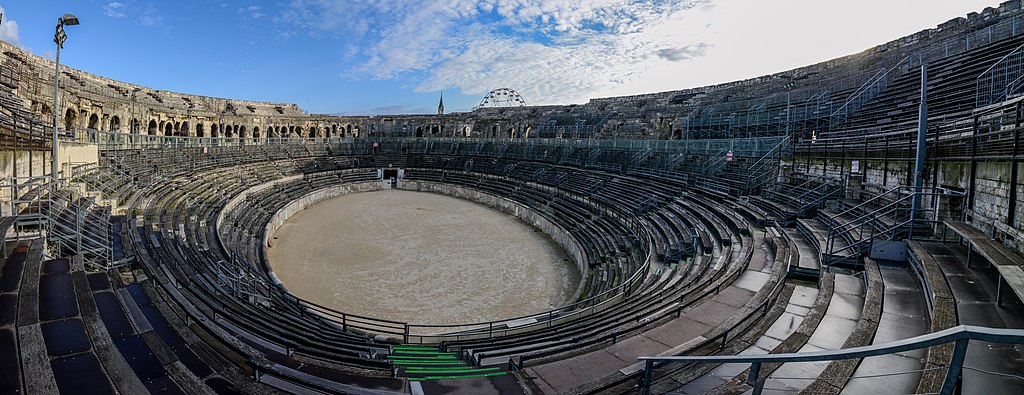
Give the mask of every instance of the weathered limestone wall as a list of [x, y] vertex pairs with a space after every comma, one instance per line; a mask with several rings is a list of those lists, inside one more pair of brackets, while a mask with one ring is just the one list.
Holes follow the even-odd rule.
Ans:
[[42, 151], [12, 151], [0, 150], [0, 178], [7, 180], [14, 178], [35, 177], [49, 174], [50, 164], [50, 153]]

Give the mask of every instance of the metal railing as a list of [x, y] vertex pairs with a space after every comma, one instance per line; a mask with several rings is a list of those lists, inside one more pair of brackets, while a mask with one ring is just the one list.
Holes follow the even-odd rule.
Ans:
[[909, 59], [909, 57], [905, 57], [893, 66], [887, 69], [881, 69], [852, 94], [851, 94], [840, 108], [831, 113], [829, 122], [830, 128], [835, 129], [841, 126], [855, 112], [869, 102], [877, 95], [884, 90], [888, 85], [890, 75]]
[[641, 376], [640, 387], [641, 394], [650, 394], [650, 387], [655, 377], [657, 369], [673, 364], [694, 363], [698, 364], [707, 363], [721, 364], [730, 363], [750, 363], [746, 383], [753, 388], [753, 394], [758, 395], [763, 393], [765, 382], [769, 377], [761, 377], [760, 368], [765, 363], [780, 363], [832, 361], [885, 355], [954, 343], [954, 349], [945, 374], [939, 394], [948, 395], [953, 393], [962, 371], [969, 343], [975, 341], [1003, 344], [1024, 344], [1024, 329], [1004, 329], [962, 325], [956, 327], [911, 338], [880, 344], [838, 350], [814, 352], [758, 355], [681, 356], [644, 356], [639, 358], [644, 364]]
[[[912, 237], [918, 232], [934, 233], [934, 226], [942, 221], [941, 217], [942, 199], [954, 198], [964, 198], [964, 193], [942, 188], [927, 188], [919, 193], [914, 191], [913, 187], [901, 186], [889, 190], [835, 215], [825, 217], [830, 229], [825, 244], [821, 249], [823, 264], [827, 266], [857, 258], [867, 250], [875, 240], [895, 240], [907, 237]], [[910, 203], [918, 196], [929, 206], [920, 208], [918, 213], [911, 213]], [[961, 218], [962, 214], [950, 213], [951, 218]], [[845, 242], [840, 244], [839, 238]]]
[[1021, 87], [1020, 83], [1024, 75], [1024, 46], [1023, 44], [1001, 58], [978, 76], [975, 81], [976, 91], [975, 106], [979, 108], [988, 106], [1001, 101], [1008, 97]]

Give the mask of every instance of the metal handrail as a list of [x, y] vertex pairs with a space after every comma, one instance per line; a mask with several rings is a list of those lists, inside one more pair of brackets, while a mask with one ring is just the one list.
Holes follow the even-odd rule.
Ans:
[[883, 343], [837, 350], [812, 352], [756, 355], [675, 356], [643, 356], [638, 358], [644, 365], [640, 386], [641, 394], [649, 394], [651, 381], [656, 364], [691, 362], [696, 363], [751, 363], [747, 383], [754, 387], [753, 394], [762, 393], [765, 378], [759, 377], [759, 371], [762, 363], [777, 363], [831, 361], [884, 355], [936, 346], [955, 342], [955, 347], [939, 394], [951, 394], [958, 380], [966, 355], [968, 343], [972, 340], [1004, 344], [1024, 344], [1024, 329], [1006, 329], [964, 325], [955, 327], [906, 339]]

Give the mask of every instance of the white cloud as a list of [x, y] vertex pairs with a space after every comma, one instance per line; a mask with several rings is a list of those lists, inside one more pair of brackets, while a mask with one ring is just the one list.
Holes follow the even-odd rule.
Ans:
[[754, 0], [418, 0], [291, 0], [274, 22], [285, 40], [300, 34], [339, 39], [344, 47], [338, 54], [353, 64], [344, 74], [347, 78], [399, 80], [419, 92], [457, 88], [467, 94], [482, 94], [497, 87], [513, 87], [532, 104], [582, 102], [594, 97], [672, 90], [736, 80], [790, 69], [848, 54], [927, 28], [984, 6], [981, 0], [932, 0], [927, 8], [911, 1], [869, 0], [826, 4], [810, 0], [781, 0], [769, 2]]
[[254, 19], [259, 19], [265, 16], [262, 10], [262, 7], [257, 5], [253, 5], [237, 9], [239, 14], [246, 15]]
[[22, 43], [20, 42], [19, 29], [17, 22], [10, 18], [5, 9], [0, 5], [0, 12], [3, 16], [3, 20], [0, 23], [0, 40], [4, 41], [19, 47], [23, 47]]
[[[428, 91], [455, 87], [469, 94], [481, 94], [501, 86], [513, 87], [525, 95], [531, 103], [549, 103], [584, 100], [599, 92], [632, 80], [651, 62], [682, 62], [702, 56], [709, 45], [698, 42], [679, 42], [677, 37], [663, 31], [662, 24], [684, 21], [696, 6], [709, 4], [707, 0], [661, 0], [646, 2], [627, 0], [594, 0], [583, 2], [572, 0], [430, 0], [426, 1], [386, 0], [375, 2], [315, 0], [293, 0], [278, 19], [279, 25], [292, 26], [311, 35], [344, 38], [349, 42], [364, 42], [357, 48], [351, 48], [345, 53], [357, 63], [345, 76], [356, 78], [366, 76], [377, 79], [409, 79], [415, 91]], [[286, 37], [296, 34], [296, 30], [281, 32]]]
[[104, 6], [104, 15], [115, 18], [122, 18], [127, 16], [124, 12], [125, 4], [120, 2], [111, 2]]
[[116, 18], [128, 18], [136, 24], [149, 28], [156, 27], [160, 25], [163, 19], [156, 7], [153, 3], [137, 4], [135, 0], [127, 0], [123, 1], [115, 1], [107, 3], [103, 8], [105, 16]]

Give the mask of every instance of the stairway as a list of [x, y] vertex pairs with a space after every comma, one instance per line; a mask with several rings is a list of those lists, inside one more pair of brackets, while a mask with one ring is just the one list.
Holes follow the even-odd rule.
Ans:
[[491, 377], [504, 375], [508, 373], [497, 367], [474, 367], [459, 358], [458, 354], [454, 352], [440, 352], [437, 347], [396, 345], [391, 347], [391, 352], [388, 358], [398, 369], [398, 376], [406, 378], [410, 381], [442, 380]]

